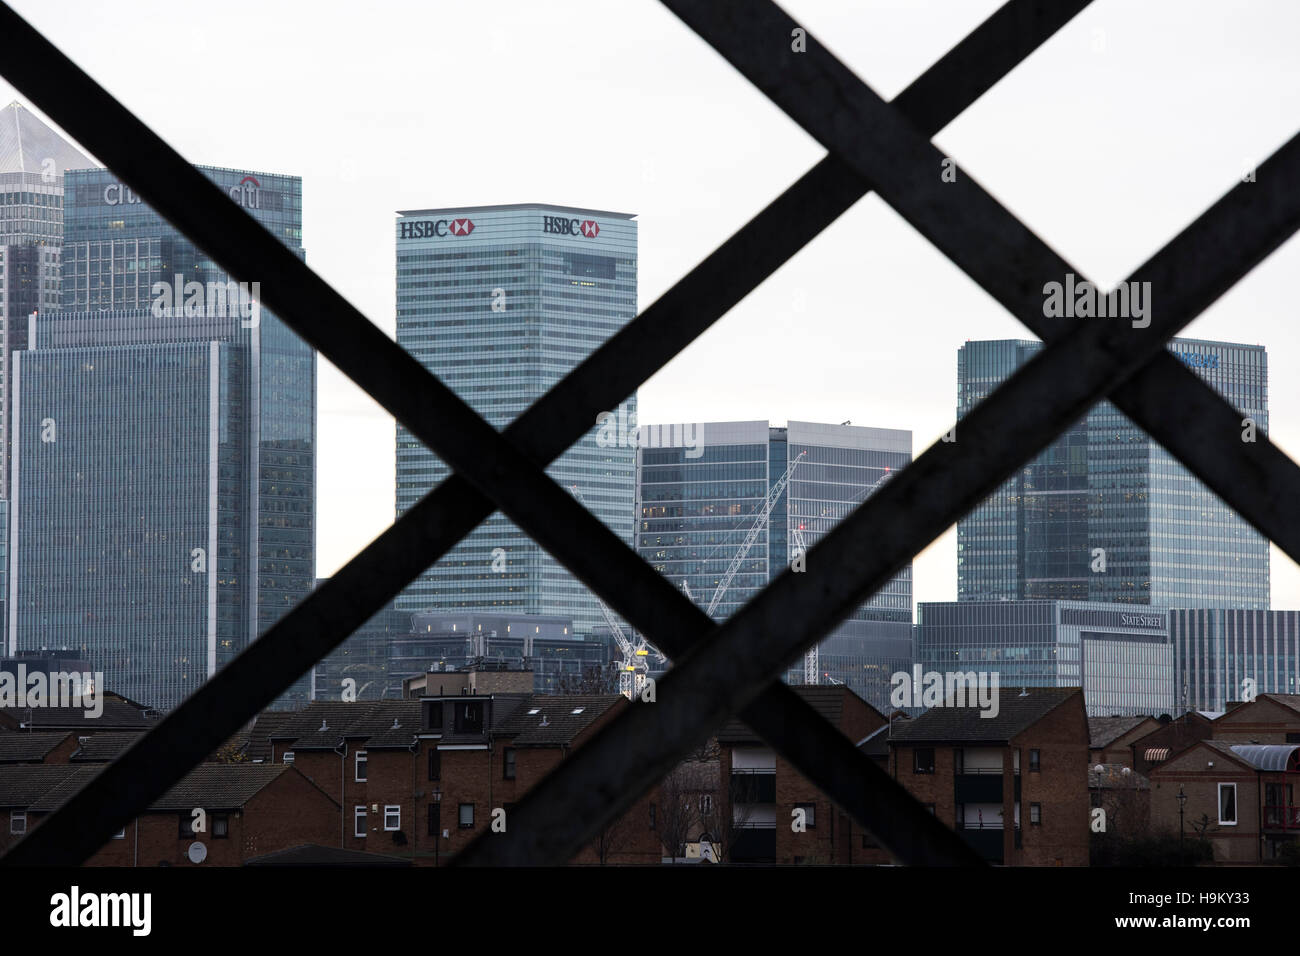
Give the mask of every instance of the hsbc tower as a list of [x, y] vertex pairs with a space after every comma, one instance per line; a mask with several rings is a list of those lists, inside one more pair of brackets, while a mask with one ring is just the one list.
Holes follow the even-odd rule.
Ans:
[[[399, 211], [395, 225], [397, 342], [495, 427], [502, 429], [637, 314], [637, 224], [632, 214], [541, 204], [517, 204]], [[575, 634], [584, 635], [605, 624], [598, 606], [584, 585], [497, 511], [396, 598], [399, 611], [489, 611], [571, 617]], [[547, 472], [564, 488], [578, 491], [588, 508], [630, 546], [635, 508], [635, 446], [597, 441], [599, 427], [593, 419], [592, 430], [551, 465]], [[450, 473], [446, 465], [399, 424], [396, 445], [396, 512], [400, 516]], [[611, 412], [635, 422], [635, 394]]]

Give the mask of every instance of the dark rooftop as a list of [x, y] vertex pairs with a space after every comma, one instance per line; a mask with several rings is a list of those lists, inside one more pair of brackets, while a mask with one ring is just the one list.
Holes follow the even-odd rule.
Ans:
[[984, 717], [979, 706], [935, 706], [912, 720], [895, 723], [891, 743], [966, 741], [973, 742], [1006, 743], [1068, 699], [1081, 693], [1080, 688], [999, 688], [997, 716]]

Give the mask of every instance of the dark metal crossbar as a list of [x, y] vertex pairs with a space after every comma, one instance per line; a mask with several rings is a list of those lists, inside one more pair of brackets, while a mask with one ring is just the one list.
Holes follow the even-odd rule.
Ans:
[[[3, 858], [6, 864], [79, 863], [494, 510], [500, 509], [676, 661], [653, 705], [634, 706], [533, 790], [513, 812], [508, 834], [477, 841], [459, 857], [466, 862], [562, 862], [662, 776], [688, 748], [737, 711], [752, 728], [905, 863], [977, 863], [975, 855], [778, 679], [780, 669], [861, 603], [917, 552], [1106, 393], [1213, 487], [1222, 474], [1203, 471], [1143, 418], [1149, 378], [1184, 393], [1218, 421], [1236, 413], [1163, 351], [1165, 341], [1296, 228], [1296, 203], [1278, 194], [1273, 216], [1235, 189], [1149, 264], [1153, 280], [1216, 242], [1217, 230], [1230, 230], [1232, 249], [1216, 249], [1184, 295], [1140, 332], [1094, 324], [1053, 331], [1027, 322], [1027, 287], [1042, 283], [1045, 246], [975, 186], [942, 195], [952, 225], [925, 217], [936, 195], [885, 168], [902, 153], [923, 157], [934, 134], [1086, 5], [1087, 1], [1011, 0], [887, 107], [809, 38], [806, 82], [819, 93], [785, 104], [777, 82], [728, 41], [718, 48], [801, 123], [822, 131], [831, 154], [499, 434], [377, 329], [10, 9], [0, 5], [0, 51], [13, 67], [13, 82], [234, 276], [266, 275], [264, 303], [368, 392], [456, 471]], [[784, 575], [719, 628], [546, 476], [542, 468], [590, 429], [596, 413], [617, 404], [866, 192], [870, 185], [1051, 345], [962, 421], [960, 441], [929, 450], [809, 552], [822, 574]], [[742, 22], [713, 23], [703, 4], [669, 3], [697, 31], [740, 30], [769, 55], [789, 56], [787, 19], [774, 7], [745, 11]], [[1278, 494], [1295, 465], [1278, 452], [1256, 471], [1255, 487]], [[1258, 172], [1259, 183], [1296, 180], [1297, 150], [1290, 144]], [[1000, 258], [980, 248], [990, 231], [1025, 257]], [[774, 23], [785, 52], [761, 45]], [[817, 95], [838, 106], [826, 127]], [[843, 95], [858, 114], [835, 119]], [[1038, 402], [1032, 416], [1016, 418], [1022, 401]]]

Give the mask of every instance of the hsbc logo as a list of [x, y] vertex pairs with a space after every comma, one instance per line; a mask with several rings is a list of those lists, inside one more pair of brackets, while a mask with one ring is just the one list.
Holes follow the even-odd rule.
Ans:
[[582, 220], [551, 216], [544, 216], [543, 231], [547, 233], [581, 236], [589, 238], [595, 238], [599, 235], [600, 227], [594, 220]]
[[475, 227], [474, 223], [468, 217], [449, 220], [444, 219], [433, 221], [402, 221], [399, 225], [399, 239], [405, 239], [454, 236], [467, 236], [472, 233]]

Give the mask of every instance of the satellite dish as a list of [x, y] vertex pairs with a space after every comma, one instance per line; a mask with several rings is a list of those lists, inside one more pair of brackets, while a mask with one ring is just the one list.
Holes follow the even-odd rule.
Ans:
[[205, 845], [201, 842], [195, 842], [190, 845], [187, 852], [187, 856], [192, 863], [201, 864], [207, 858], [207, 850]]

